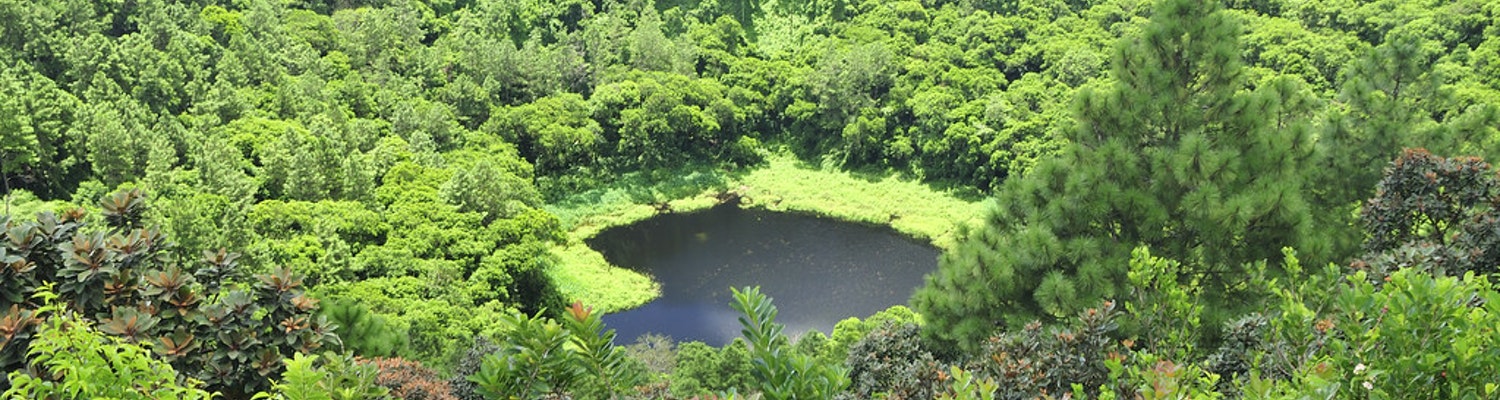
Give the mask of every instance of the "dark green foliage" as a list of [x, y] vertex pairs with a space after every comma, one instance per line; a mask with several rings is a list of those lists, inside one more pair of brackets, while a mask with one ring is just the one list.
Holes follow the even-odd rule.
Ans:
[[988, 218], [940, 260], [940, 268], [912, 300], [928, 320], [927, 332], [937, 339], [974, 350], [996, 325], [1016, 327], [1016, 317], [1069, 315], [1102, 299], [1122, 294], [1130, 249], [1143, 244], [1171, 257], [1184, 260], [1185, 275], [1200, 277], [1210, 293], [1227, 299], [1245, 287], [1247, 263], [1273, 258], [1280, 247], [1293, 245], [1315, 252], [1326, 249], [1315, 233], [1303, 175], [1313, 151], [1303, 103], [1307, 94], [1294, 80], [1275, 80], [1246, 92], [1235, 39], [1241, 30], [1216, 2], [1159, 1], [1151, 23], [1117, 47], [1112, 88], [1085, 88], [1078, 98], [1078, 128], [1069, 132], [1070, 146], [1061, 157], [1040, 162], [1025, 178], [1008, 180]]
[[1438, 87], [1438, 76], [1432, 72], [1436, 55], [1422, 38], [1411, 35], [1399, 35], [1388, 39], [1351, 64], [1346, 71], [1341, 97], [1349, 106], [1349, 114], [1333, 114], [1319, 145], [1324, 146], [1327, 159], [1324, 170], [1328, 203], [1339, 206], [1371, 198], [1387, 160], [1394, 158], [1403, 147], [1430, 147], [1444, 142], [1435, 137], [1429, 114], [1423, 113]]
[[1273, 347], [1268, 341], [1270, 323], [1265, 316], [1258, 314], [1251, 314], [1230, 322], [1223, 330], [1224, 334], [1220, 347], [1212, 354], [1207, 357], [1204, 370], [1219, 375], [1219, 386], [1214, 389], [1224, 393], [1232, 393], [1249, 378], [1249, 373], [1260, 363], [1267, 363], [1263, 360], [1256, 360], [1257, 356], [1273, 351]]
[[343, 345], [343, 349], [361, 357], [387, 357], [392, 356], [403, 350], [406, 345], [406, 332], [390, 324], [384, 317], [371, 313], [367, 308], [352, 300], [344, 299], [324, 300], [320, 310], [320, 315], [336, 326], [335, 331], [339, 336]]
[[[57, 294], [70, 310], [97, 320], [99, 330], [128, 343], [149, 343], [156, 354], [176, 368], [204, 382], [210, 389], [238, 399], [265, 388], [281, 373], [284, 355], [315, 352], [325, 345], [339, 342], [327, 320], [316, 317], [317, 301], [304, 295], [301, 277], [280, 267], [251, 281], [214, 281], [214, 286], [230, 289], [211, 293], [167, 254], [168, 239], [154, 228], [141, 228], [145, 195], [136, 189], [109, 196], [100, 203], [109, 229], [89, 229], [81, 211], [70, 211], [61, 218], [44, 213], [34, 221], [10, 221], [4, 244], [7, 261], [7, 284], [15, 287], [18, 294], [35, 292], [34, 282], [61, 281]], [[5, 359], [8, 364], [25, 361], [18, 348], [27, 337], [31, 304], [7, 302]], [[203, 263], [219, 270], [204, 276], [215, 279], [233, 276], [233, 255], [208, 252]], [[49, 242], [56, 243], [49, 248], [39, 247]]]
[[1116, 320], [1120, 315], [1113, 302], [1105, 302], [1102, 308], [1089, 308], [1079, 313], [1076, 321], [1070, 321], [1067, 325], [1046, 329], [1041, 322], [1028, 323], [1021, 331], [1003, 333], [989, 339], [972, 367], [979, 375], [993, 380], [1001, 390], [995, 398], [1014, 399], [1030, 399], [1045, 393], [1067, 393], [1072, 391], [1072, 385], [1078, 384], [1090, 394], [1095, 394], [1104, 385], [1112, 382], [1106, 362], [1121, 360], [1126, 349], [1110, 334], [1118, 327]]
[[483, 336], [478, 336], [473, 338], [472, 344], [465, 352], [461, 354], [461, 358], [455, 365], [453, 369], [453, 378], [450, 379], [449, 384], [455, 397], [461, 400], [479, 400], [483, 399], [478, 390], [478, 386], [467, 378], [479, 372], [485, 357], [500, 350], [499, 346]]
[[1357, 264], [1375, 269], [1377, 278], [1404, 266], [1421, 266], [1439, 274], [1460, 275], [1468, 271], [1482, 274], [1495, 272], [1500, 266], [1500, 252], [1494, 245], [1500, 241], [1500, 176], [1486, 162], [1474, 157], [1443, 158], [1419, 149], [1408, 149], [1390, 165], [1377, 188], [1376, 197], [1370, 199], [1362, 209], [1361, 221], [1368, 236], [1365, 243], [1366, 259]]
[[933, 398], [942, 391], [940, 375], [946, 370], [921, 343], [920, 328], [912, 323], [886, 323], [868, 334], [850, 348], [845, 365], [849, 368], [850, 390], [856, 398], [876, 398], [881, 395], [891, 398], [912, 399], [924, 399]]

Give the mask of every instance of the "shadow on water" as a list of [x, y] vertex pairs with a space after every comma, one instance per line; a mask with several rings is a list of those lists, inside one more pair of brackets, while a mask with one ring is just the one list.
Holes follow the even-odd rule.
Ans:
[[604, 316], [604, 321], [619, 334], [618, 342], [629, 343], [643, 333], [661, 333], [680, 341], [700, 340], [717, 347], [739, 336], [738, 314], [730, 308], [730, 287], [757, 286], [773, 298], [780, 312], [776, 321], [787, 325], [787, 333], [794, 337], [812, 328], [828, 333], [839, 320], [849, 317], [864, 317], [894, 305], [905, 304], [926, 273], [935, 269], [938, 249], [887, 229], [802, 215], [743, 209], [733, 205], [722, 205], [708, 210], [684, 214], [666, 214], [632, 225], [605, 230], [587, 242], [612, 263], [654, 275], [662, 285], [662, 297], [639, 308]]

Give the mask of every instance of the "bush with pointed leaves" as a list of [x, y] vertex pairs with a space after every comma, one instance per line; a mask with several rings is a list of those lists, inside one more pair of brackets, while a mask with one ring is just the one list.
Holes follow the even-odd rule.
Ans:
[[84, 213], [76, 208], [59, 216], [44, 212], [31, 221], [5, 220], [5, 241], [0, 242], [0, 267], [5, 291], [0, 306], [0, 368], [15, 370], [31, 358], [25, 351], [33, 334], [36, 305], [23, 301], [44, 282], [58, 282], [56, 293], [69, 310], [98, 323], [97, 329], [125, 343], [147, 345], [177, 370], [195, 374], [209, 389], [222, 392], [228, 398], [243, 398], [264, 388], [283, 371], [283, 357], [299, 352], [313, 354], [328, 344], [338, 343], [331, 324], [317, 314], [317, 301], [305, 295], [301, 276], [279, 267], [251, 282], [238, 281], [234, 253], [207, 251], [196, 276], [169, 256], [170, 241], [157, 229], [143, 226], [144, 192], [128, 189], [100, 201], [108, 226], [96, 230], [86, 226]]

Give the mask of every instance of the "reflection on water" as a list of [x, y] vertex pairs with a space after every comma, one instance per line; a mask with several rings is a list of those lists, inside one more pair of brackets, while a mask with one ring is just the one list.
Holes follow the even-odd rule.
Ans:
[[697, 340], [719, 346], [739, 336], [738, 314], [730, 308], [730, 287], [761, 286], [780, 310], [777, 321], [786, 325], [791, 337], [813, 328], [828, 333], [837, 321], [851, 316], [864, 317], [896, 304], [905, 304], [913, 290], [921, 284], [923, 275], [936, 268], [937, 249], [901, 236], [891, 230], [806, 216], [753, 210], [727, 205], [696, 213], [663, 215], [637, 224], [606, 230], [588, 242], [612, 263], [646, 272], [662, 283], [663, 296], [639, 308], [605, 316], [604, 321], [619, 334], [618, 342], [629, 343], [638, 335], [650, 332], [665, 334], [679, 341]]

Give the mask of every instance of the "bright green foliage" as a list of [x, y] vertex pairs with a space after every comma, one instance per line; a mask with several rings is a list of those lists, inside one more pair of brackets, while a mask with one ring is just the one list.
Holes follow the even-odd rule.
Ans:
[[1275, 256], [1273, 249], [1292, 244], [1315, 251], [1324, 249], [1314, 232], [1302, 174], [1313, 150], [1306, 118], [1306, 92], [1293, 80], [1279, 79], [1246, 92], [1236, 43], [1239, 27], [1215, 2], [1159, 1], [1151, 23], [1117, 47], [1111, 89], [1085, 88], [1079, 95], [1078, 128], [1068, 133], [1073, 145], [1059, 158], [1042, 161], [1025, 178], [1008, 180], [991, 215], [952, 251], [944, 253], [939, 269], [912, 300], [928, 321], [927, 332], [937, 339], [971, 349], [997, 325], [1014, 326], [1020, 322], [1006, 317], [1069, 315], [1098, 300], [1123, 294], [1130, 250], [1140, 244], [1183, 261], [1183, 274], [1202, 277], [1206, 292], [1225, 298], [1235, 295], [1248, 277], [1243, 266]]
[[973, 374], [954, 365], [950, 370], [952, 384], [946, 391], [936, 397], [940, 400], [994, 400], [998, 387], [996, 383], [987, 379], [979, 379]]
[[706, 394], [714, 390], [721, 390], [725, 388], [712, 386], [721, 381], [717, 375], [719, 365], [723, 362], [718, 352], [704, 343], [695, 341], [681, 344], [676, 351], [676, 363], [672, 371], [670, 386], [671, 392], [682, 397]]
[[285, 361], [287, 368], [282, 380], [273, 385], [271, 392], [262, 392], [255, 394], [254, 399], [290, 400], [371, 400], [388, 398], [388, 389], [376, 384], [377, 370], [375, 366], [357, 362], [352, 357], [329, 353], [322, 356], [297, 353], [294, 357]]
[[277, 393], [271, 394], [263, 392], [256, 395], [254, 399], [297, 400], [332, 400], [332, 387], [328, 386], [327, 374], [316, 369], [313, 364], [319, 356], [314, 355], [310, 356], [299, 353], [286, 362], [287, 370], [281, 382], [277, 382], [272, 389]]
[[835, 363], [842, 362], [849, 356], [849, 349], [876, 329], [889, 325], [921, 324], [921, 317], [904, 305], [896, 305], [861, 320], [856, 317], [847, 318], [838, 322], [835, 326], [826, 348], [823, 359], [825, 363]]
[[487, 160], [481, 160], [469, 168], [457, 171], [450, 180], [442, 186], [442, 195], [447, 202], [456, 206], [462, 212], [476, 212], [484, 215], [484, 222], [489, 223], [497, 220], [518, 218], [522, 214], [540, 206], [541, 199], [535, 188], [527, 180], [513, 172], [503, 170]]
[[[1181, 275], [1182, 267], [1180, 262], [1151, 256], [1150, 250], [1144, 247], [1133, 249], [1128, 275], [1131, 285], [1131, 300], [1125, 303], [1125, 310], [1131, 323], [1140, 327], [1140, 338], [1146, 346], [1145, 350], [1173, 359], [1184, 360], [1195, 356], [1195, 346], [1198, 342], [1204, 308], [1202, 301], [1201, 287], [1195, 277], [1186, 277], [1187, 283]], [[1153, 347], [1159, 345], [1172, 346], [1176, 352], [1169, 354], [1166, 350]]]
[[527, 316], [517, 313], [506, 314], [500, 322], [508, 329], [506, 335], [499, 343], [499, 351], [486, 357], [477, 373], [467, 378], [477, 385], [479, 393], [490, 399], [516, 399], [537, 398], [549, 394], [565, 392], [583, 373], [583, 366], [576, 363], [570, 351], [565, 347], [569, 342], [569, 333], [561, 324], [540, 316]]
[[585, 375], [589, 378], [583, 380], [583, 387], [576, 390], [580, 395], [593, 398], [604, 398], [615, 399], [622, 392], [631, 388], [642, 379], [638, 372], [627, 368], [627, 357], [625, 349], [614, 346], [615, 334], [613, 329], [606, 330], [601, 319], [601, 315], [585, 307], [580, 303], [576, 302], [566, 311], [564, 321], [572, 335], [573, 350], [584, 367]]
[[669, 386], [671, 393], [681, 397], [699, 396], [732, 390], [749, 388], [754, 384], [751, 378], [751, 369], [752, 365], [747, 343], [742, 339], [737, 339], [719, 349], [715, 349], [701, 342], [690, 342], [681, 344], [677, 349], [675, 365], [671, 373]]
[[743, 334], [749, 344], [754, 382], [763, 395], [771, 399], [829, 399], [846, 387], [849, 381], [841, 367], [817, 363], [813, 357], [798, 353], [785, 344], [784, 326], [774, 322], [777, 312], [776, 308], [767, 296], [761, 294], [758, 287], [747, 287], [743, 289], [733, 289], [735, 301], [730, 305], [742, 314], [740, 318]]
[[[1500, 155], [1500, 8], [1491, 0], [1386, 0], [1165, 2], [1158, 8], [1139, 0], [952, 1], [564, 0], [0, 1], [0, 185], [25, 214], [69, 200], [91, 205], [122, 186], [149, 189], [152, 209], [118, 229], [75, 229], [82, 216], [7, 225], [0, 312], [15, 304], [0, 363], [19, 362], [29, 329], [25, 299], [44, 277], [70, 277], [66, 293], [113, 334], [161, 344], [169, 359], [217, 348], [220, 330], [194, 328], [195, 309], [256, 306], [247, 319], [287, 309], [246, 290], [255, 283], [234, 275], [271, 272], [276, 265], [307, 277], [303, 284], [316, 294], [359, 299], [411, 339], [402, 355], [444, 369], [476, 334], [497, 332], [494, 321], [514, 308], [528, 315], [566, 305], [549, 278], [558, 264], [593, 258], [547, 254], [562, 238], [562, 224], [542, 204], [629, 176], [660, 178], [652, 170], [690, 163], [733, 177], [768, 149], [784, 147], [806, 164], [848, 168], [960, 192], [999, 192], [1001, 209], [948, 255], [932, 289], [914, 302], [932, 321], [926, 329], [971, 351], [999, 325], [1014, 329], [1035, 316], [1067, 316], [1103, 298], [1128, 299], [1144, 319], [1183, 322], [1158, 331], [1121, 321], [1137, 337], [1186, 337], [1190, 313], [1209, 331], [1226, 321], [1222, 354], [1224, 386], [1250, 346], [1255, 318], [1232, 319], [1228, 299], [1264, 299], [1262, 281], [1311, 279], [1280, 270], [1278, 249], [1294, 245], [1318, 263], [1354, 255], [1360, 239], [1357, 211], [1401, 146], [1421, 146], [1445, 155]], [[877, 324], [835, 333], [815, 358], [834, 365]], [[294, 350], [290, 347], [228, 363], [256, 382]], [[1453, 255], [1409, 245], [1386, 255], [1424, 268]], [[1322, 320], [1316, 305], [1264, 314], [1274, 325]], [[946, 224], [875, 211], [850, 218], [897, 226]], [[1297, 373], [1311, 382], [1327, 375], [1303, 361], [1281, 363], [1271, 380]], [[1470, 249], [1494, 249], [1493, 234], [1440, 238]], [[1132, 266], [1130, 252], [1141, 245], [1173, 261]], [[261, 321], [262, 334], [226, 333], [231, 342], [268, 341], [277, 321]], [[569, 293], [614, 290], [587, 280], [569, 274]], [[1131, 270], [1161, 295], [1130, 296]], [[243, 250], [244, 258], [220, 256], [200, 262], [200, 251], [221, 248]], [[176, 303], [163, 313], [115, 305]], [[747, 182], [750, 190], [800, 182]], [[816, 338], [792, 352], [811, 354]], [[1185, 350], [1157, 343], [1163, 355]], [[1136, 41], [1110, 51], [1119, 37]]]
[[497, 351], [485, 357], [475, 373], [466, 378], [476, 386], [476, 392], [490, 399], [527, 399], [545, 396], [570, 394], [590, 398], [616, 398], [621, 392], [638, 384], [641, 378], [626, 362], [625, 349], [613, 346], [614, 331], [605, 329], [598, 315], [578, 302], [568, 309], [562, 324], [539, 315], [528, 317], [514, 311], [501, 317], [503, 328]]
[[1353, 390], [1369, 381], [1372, 395], [1403, 397], [1475, 398], [1494, 395], [1495, 376], [1500, 376], [1500, 314], [1500, 297], [1486, 278], [1468, 272], [1462, 277], [1435, 277], [1417, 269], [1403, 269], [1392, 274], [1379, 288], [1360, 271], [1349, 277], [1349, 286], [1337, 298], [1335, 304], [1339, 312], [1334, 317], [1334, 326], [1343, 336], [1327, 345], [1326, 351], [1340, 372], [1345, 386]]
[[491, 112], [491, 117], [483, 129], [496, 131], [510, 142], [514, 143], [533, 159], [539, 171], [545, 174], [554, 174], [576, 170], [584, 166], [598, 155], [601, 130], [600, 123], [591, 118], [592, 111], [584, 97], [573, 93], [565, 93], [541, 98], [533, 102], [514, 107], [498, 108]]
[[34, 297], [44, 304], [30, 318], [42, 319], [26, 353], [30, 358], [26, 368], [8, 372], [9, 388], [1, 396], [8, 398], [31, 398], [194, 399], [210, 399], [214, 396], [200, 388], [201, 382], [179, 374], [167, 363], [155, 358], [148, 348], [115, 337], [107, 336], [95, 329], [90, 322], [69, 308], [48, 285], [37, 289]]

